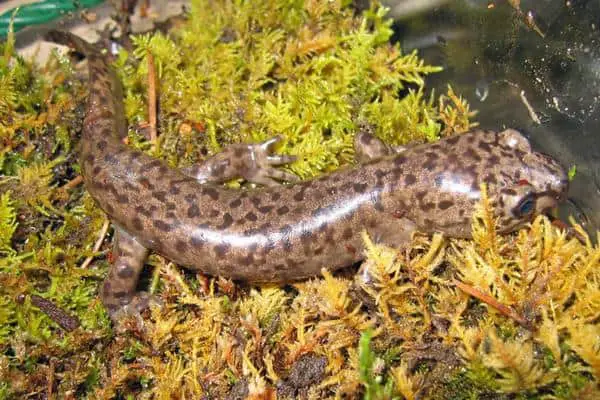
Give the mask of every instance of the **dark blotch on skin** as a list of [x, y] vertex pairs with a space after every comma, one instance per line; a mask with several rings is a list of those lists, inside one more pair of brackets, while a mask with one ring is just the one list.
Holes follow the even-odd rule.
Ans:
[[234, 155], [236, 158], [240, 158], [244, 156], [246, 152], [246, 148], [245, 148], [241, 146], [235, 146], [233, 150]]
[[228, 252], [230, 248], [230, 245], [226, 244], [219, 244], [214, 247], [215, 254], [219, 257], [221, 257], [225, 256]]
[[478, 148], [481, 150], [489, 153], [490, 151], [491, 153], [491, 145], [486, 142], [481, 141], [480, 143], [479, 141]]
[[116, 197], [117, 202], [120, 204], [128, 204], [129, 202], [128, 196], [124, 194], [117, 194]]
[[217, 200], [219, 199], [219, 195], [218, 191], [214, 188], [209, 187], [205, 187], [202, 192], [203, 194], [208, 195], [211, 199], [216, 201]]
[[219, 229], [225, 229], [229, 227], [233, 224], [233, 218], [230, 213], [225, 213], [223, 216], [223, 223], [219, 226], [216, 227]]
[[283, 206], [277, 209], [277, 214], [280, 215], [284, 215], [288, 213], [289, 212], [289, 208], [287, 206]]
[[435, 204], [433, 203], [425, 203], [427, 204], [423, 204], [421, 207], [422, 210], [427, 212], [435, 208]]
[[299, 189], [299, 191], [298, 192], [294, 194], [293, 199], [296, 201], [303, 201], [304, 199], [304, 193], [310, 185], [311, 181], [306, 181], [308, 182], [304, 182], [300, 185], [298, 185]]
[[152, 192], [152, 196], [158, 200], [163, 203], [166, 202], [166, 193], [167, 192], [163, 191]]
[[438, 202], [438, 208], [442, 210], [445, 210], [449, 208], [454, 204], [452, 201], [445, 200]]
[[163, 163], [159, 160], [156, 159], [147, 164], [148, 169], [149, 168], [156, 168], [161, 166], [162, 164]]
[[139, 150], [134, 150], [129, 153], [130, 162], [132, 162], [136, 160], [142, 155], [142, 152], [138, 151]]
[[427, 191], [420, 191], [416, 193], [415, 197], [420, 201], [422, 201], [426, 195], [427, 193]]
[[457, 135], [455, 136], [453, 136], [446, 139], [446, 143], [453, 145], [457, 143], [459, 141], [460, 137]]
[[399, 156], [395, 158], [394, 163], [395, 166], [398, 167], [404, 164], [407, 160], [408, 159], [404, 156]]
[[249, 212], [245, 215], [245, 219], [248, 221], [253, 222], [257, 220], [257, 216], [253, 212]]
[[259, 231], [264, 232], [268, 230], [272, 227], [272, 224], [268, 222], [262, 224], [258, 227]]
[[361, 143], [365, 145], [369, 145], [372, 142], [373, 138], [371, 135], [367, 134], [363, 135], [362, 135], [360, 139]]
[[242, 202], [241, 203], [241, 199], [238, 198], [230, 202], [229, 206], [232, 208], [236, 208], [240, 206]]
[[190, 218], [195, 218], [199, 216], [200, 215], [200, 211], [198, 206], [197, 205], [193, 205], [189, 207], [187, 211], [187, 216]]
[[273, 208], [273, 206], [264, 206], [257, 209], [264, 214], [269, 213]]
[[249, 266], [253, 264], [254, 260], [254, 258], [252, 254], [250, 254], [245, 257], [240, 257], [237, 259], [238, 263], [245, 266]]
[[160, 230], [165, 232], [169, 232], [172, 230], [172, 226], [169, 224], [161, 220], [154, 220], [153, 223], [154, 226]]
[[415, 175], [411, 174], [407, 174], [405, 177], [404, 182], [406, 186], [408, 186], [413, 185], [416, 181], [416, 179]]
[[175, 248], [178, 252], [183, 253], [183, 252], [187, 251], [187, 245], [184, 241], [180, 240], [177, 240], [175, 244]]
[[474, 149], [470, 148], [468, 148], [463, 154], [464, 157], [474, 160], [477, 162], [481, 161], [481, 157]]
[[143, 215], [147, 217], [150, 217], [152, 213], [142, 206], [136, 206], [135, 209], [136, 213]]
[[435, 160], [431, 159], [429, 159], [429, 160], [424, 163], [423, 163], [422, 167], [424, 170], [431, 171], [435, 169], [437, 164]]
[[185, 201], [190, 204], [198, 203], [195, 195], [193, 194], [186, 194], [184, 197]]
[[98, 175], [101, 171], [101, 167], [97, 166], [95, 166], [92, 171], [93, 176], [94, 175]]
[[99, 151], [104, 151], [107, 147], [107, 142], [105, 140], [101, 140], [97, 142], [96, 146]]
[[176, 186], [171, 186], [169, 190], [169, 193], [173, 195], [176, 195], [180, 193], [180, 189]]
[[132, 221], [132, 224], [133, 228], [139, 231], [143, 230], [143, 225], [141, 220], [137, 217], [133, 217], [131, 221]]
[[348, 227], [343, 231], [342, 236], [342, 238], [347, 240], [351, 238], [353, 234], [353, 232], [352, 228]]
[[250, 200], [252, 204], [256, 207], [259, 207], [261, 203], [261, 199], [259, 197], [255, 196], [250, 199]]
[[366, 190], [368, 185], [367, 184], [355, 183], [353, 186], [354, 191], [357, 193], [364, 193]]
[[273, 192], [271, 195], [271, 201], [275, 201], [274, 202], [279, 200], [281, 196], [281, 194], [277, 192]]

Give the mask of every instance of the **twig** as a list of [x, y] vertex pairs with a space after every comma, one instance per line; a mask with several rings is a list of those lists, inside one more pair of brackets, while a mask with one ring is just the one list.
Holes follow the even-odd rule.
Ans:
[[154, 58], [152, 54], [148, 51], [147, 55], [148, 63], [148, 113], [150, 133], [150, 138], [152, 145], [152, 149], [154, 150], [157, 140], [157, 96], [156, 73]]
[[528, 101], [525, 95], [525, 91], [521, 89], [520, 94], [520, 96], [522, 101], [527, 109], [530, 116], [533, 121], [537, 124], [541, 124], [541, 121], [537, 115], [537, 114], [531, 105]]
[[[51, 319], [64, 329], [69, 332], [76, 329], [80, 326], [80, 322], [78, 318], [69, 314], [51, 301], [36, 295], [31, 295], [30, 298], [31, 304], [37, 307]], [[23, 301], [24, 297], [19, 300]]]
[[529, 330], [532, 330], [533, 328], [531, 324], [509, 307], [501, 303], [493, 297], [485, 293], [480, 290], [466, 284], [457, 280], [453, 280], [453, 282], [459, 289], [468, 294], [476, 298], [494, 308], [504, 315], [512, 319], [520, 325]]
[[62, 186], [62, 189], [67, 190], [69, 190], [77, 186], [83, 182], [83, 176], [79, 175], [77, 176]]
[[[110, 224], [109, 220], [106, 220], [103, 225], [100, 232], [100, 235], [93, 248], [92, 252], [94, 253], [98, 252], [107, 233]], [[87, 257], [84, 261], [81, 266], [81, 268], [87, 268], [95, 256], [93, 255]]]

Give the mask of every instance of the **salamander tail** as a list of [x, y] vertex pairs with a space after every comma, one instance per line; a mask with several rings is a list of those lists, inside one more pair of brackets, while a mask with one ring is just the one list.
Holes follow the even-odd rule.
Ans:
[[88, 42], [76, 35], [72, 33], [64, 31], [58, 30], [51, 30], [44, 35], [44, 39], [52, 42], [70, 47], [79, 53], [87, 57], [92, 54], [97, 52], [97, 49], [92, 44]]

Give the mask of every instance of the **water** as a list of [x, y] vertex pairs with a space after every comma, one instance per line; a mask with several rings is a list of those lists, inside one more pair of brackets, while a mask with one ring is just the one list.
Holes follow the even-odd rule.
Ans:
[[458, 93], [468, 99], [473, 109], [480, 110], [476, 118], [484, 128], [493, 129], [512, 127], [521, 131], [529, 137], [534, 147], [555, 157], [567, 168], [576, 166], [576, 173], [569, 192], [569, 201], [560, 209], [563, 220], [571, 214], [591, 232], [600, 228], [600, 86], [600, 2], [551, 0], [521, 1], [517, 10], [517, 1], [464, 1], [448, 1], [420, 14], [401, 19], [395, 24], [396, 36], [405, 51], [418, 47], [422, 56], [430, 63], [444, 66], [446, 71], [431, 76], [427, 84], [439, 93], [444, 92], [449, 82]]

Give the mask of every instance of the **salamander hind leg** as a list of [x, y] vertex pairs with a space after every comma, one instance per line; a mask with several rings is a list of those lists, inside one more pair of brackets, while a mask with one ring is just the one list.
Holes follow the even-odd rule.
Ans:
[[221, 152], [206, 160], [201, 164], [197, 164], [180, 170], [186, 175], [192, 177], [203, 183], [220, 183], [237, 178], [243, 178], [250, 182], [267, 186], [277, 186], [279, 181], [297, 182], [298, 178], [292, 174], [274, 167], [294, 162], [297, 157], [289, 155], [282, 155], [274, 153], [275, 147], [282, 139], [279, 135], [271, 139], [255, 144], [236, 144], [228, 146]]
[[354, 140], [355, 158], [358, 163], [363, 163], [402, 152], [407, 148], [403, 146], [391, 146], [385, 143], [381, 140], [370, 133], [364, 132], [360, 132], [355, 135]]
[[136, 288], [141, 270], [148, 255], [149, 250], [142, 245], [132, 236], [122, 229], [116, 227], [113, 253], [114, 261], [102, 286], [100, 292], [101, 299], [111, 318], [116, 324], [120, 323], [122, 319], [128, 316], [139, 317], [140, 312], [144, 310], [153, 300], [147, 293], [136, 293]]

